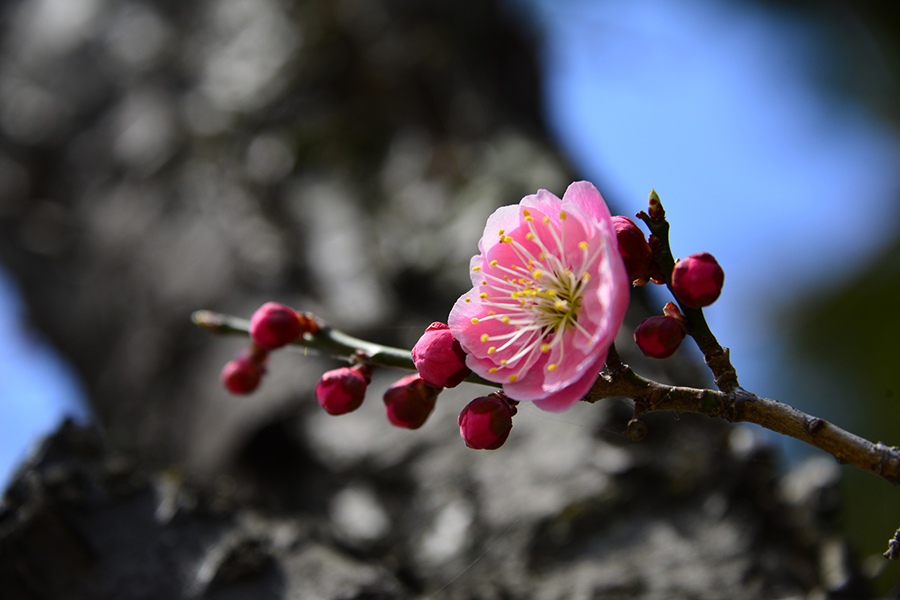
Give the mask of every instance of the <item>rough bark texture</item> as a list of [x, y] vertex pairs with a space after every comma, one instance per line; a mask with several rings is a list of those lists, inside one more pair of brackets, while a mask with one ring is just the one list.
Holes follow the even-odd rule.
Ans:
[[[814, 592], [864, 598], [867, 589], [834, 525], [836, 469], [825, 461], [787, 479], [775, 478], [771, 456], [749, 430], [700, 419], [653, 415], [647, 440], [634, 445], [618, 435], [628, 417], [623, 404], [584, 405], [558, 416], [520, 406], [509, 443], [495, 452], [471, 452], [457, 438], [454, 415], [481, 390], [463, 386], [443, 393], [429, 422], [416, 432], [393, 429], [384, 419], [378, 397], [398, 373], [378, 372], [362, 410], [337, 419], [320, 412], [310, 392], [329, 361], [285, 353], [274, 355], [261, 390], [249, 398], [231, 398], [218, 386], [218, 371], [243, 342], [213, 338], [189, 325], [189, 312], [203, 307], [247, 316], [267, 299], [311, 311], [360, 337], [409, 348], [429, 323], [442, 317], [467, 284], [467, 264], [490, 212], [542, 187], [561, 193], [571, 176], [541, 128], [533, 46], [490, 1], [312, 0], [292, 3], [268, 0], [72, 2], [88, 12], [54, 19], [54, 3], [23, 0], [2, 4], [5, 32], [0, 67], [0, 258], [21, 285], [36, 325], [75, 365], [89, 392], [98, 430], [65, 425], [23, 469], [5, 496], [0, 521], [0, 595], [4, 598], [480, 598], [781, 598]], [[696, 367], [677, 362], [669, 377], [680, 383], [697, 382]]]

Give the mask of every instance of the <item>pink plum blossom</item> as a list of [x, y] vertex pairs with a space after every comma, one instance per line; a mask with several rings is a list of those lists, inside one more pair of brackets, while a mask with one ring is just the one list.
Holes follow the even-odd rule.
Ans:
[[472, 289], [457, 300], [449, 316], [449, 328], [467, 354], [466, 365], [482, 378], [502, 384], [505, 394], [518, 401], [533, 401], [541, 409], [563, 412], [584, 396], [596, 380], [622, 322], [629, 300], [630, 282], [619, 250], [615, 230], [607, 204], [592, 183], [581, 181], [569, 185], [562, 200], [544, 189], [523, 198], [519, 205], [501, 207], [490, 216], [479, 244], [480, 253], [470, 260]]

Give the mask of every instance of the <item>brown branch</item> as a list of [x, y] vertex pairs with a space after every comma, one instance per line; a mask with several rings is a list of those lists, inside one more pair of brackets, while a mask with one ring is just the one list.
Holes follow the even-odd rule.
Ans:
[[584, 400], [591, 403], [609, 397], [626, 397], [635, 400], [635, 414], [664, 410], [703, 414], [724, 419], [730, 422], [749, 422], [805, 442], [834, 456], [839, 463], [852, 465], [881, 477], [893, 484], [900, 484], [900, 448], [871, 442], [822, 419], [814, 417], [792, 407], [771, 399], [763, 398], [739, 388], [732, 392], [717, 391], [667, 385], [645, 379], [619, 360], [617, 353], [612, 348], [607, 364], [607, 373], [598, 380]]
[[714, 375], [715, 383], [720, 390], [731, 392], [740, 390], [736, 372], [730, 361], [729, 350], [720, 345], [711, 331], [705, 319], [702, 309], [685, 307], [675, 295], [671, 283], [672, 274], [675, 264], [675, 260], [670, 248], [669, 237], [670, 226], [665, 217], [665, 212], [654, 189], [650, 194], [648, 212], [640, 212], [635, 215], [646, 224], [651, 232], [650, 243], [654, 260], [659, 267], [665, 283], [672, 295], [676, 300], [687, 322], [687, 332], [695, 341], [702, 352], [706, 363]]
[[[614, 346], [610, 348], [605, 369], [583, 401], [593, 403], [606, 398], [629, 398], [635, 401], [634, 416], [627, 425], [625, 435], [634, 441], [641, 441], [648, 428], [639, 418], [642, 413], [664, 410], [704, 414], [734, 422], [749, 422], [808, 443], [834, 456], [840, 463], [852, 465], [881, 477], [894, 484], [900, 483], [900, 448], [874, 443], [846, 431], [832, 424], [777, 401], [757, 396], [738, 387], [736, 377], [728, 379], [732, 371], [727, 350], [720, 348], [713, 337], [711, 343], [720, 350], [706, 360], [716, 374], [721, 391], [666, 385], [643, 378], [621, 361]], [[383, 346], [351, 337], [315, 319], [319, 326], [315, 334], [306, 334], [293, 344], [347, 360], [362, 352], [372, 365], [416, 369], [407, 350]], [[194, 322], [212, 333], [248, 335], [249, 321], [208, 311], [197, 311], [191, 316]], [[885, 556], [893, 560], [900, 558], [900, 529]], [[498, 385], [471, 374], [467, 381], [493, 386]]]

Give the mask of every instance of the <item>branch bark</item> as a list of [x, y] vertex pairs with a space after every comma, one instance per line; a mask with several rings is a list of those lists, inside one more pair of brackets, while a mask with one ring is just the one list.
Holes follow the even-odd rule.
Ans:
[[739, 387], [730, 392], [666, 385], [643, 378], [621, 361], [613, 347], [607, 362], [608, 373], [600, 377], [584, 400], [592, 403], [608, 397], [625, 397], [634, 400], [636, 414], [665, 410], [704, 414], [734, 422], [754, 423], [772, 431], [795, 438], [831, 454], [840, 464], [849, 464], [881, 477], [893, 484], [900, 484], [900, 448], [870, 441], [847, 431], [831, 423], [772, 399], [760, 397]]
[[[636, 414], [665, 410], [704, 414], [734, 422], [749, 422], [802, 441], [831, 454], [842, 464], [849, 464], [879, 476], [894, 484], [900, 483], [900, 449], [866, 440], [822, 419], [810, 415], [778, 401], [758, 396], [736, 386], [733, 391], [711, 390], [667, 385], [646, 379], [620, 361], [616, 349], [612, 346], [607, 361], [607, 372], [600, 377], [583, 401], [593, 403], [606, 398], [631, 398], [635, 403]], [[293, 344], [348, 361], [362, 351], [373, 366], [390, 367], [415, 370], [410, 351], [388, 347], [355, 338], [318, 321], [320, 327], [315, 335], [307, 334]], [[197, 311], [191, 316], [194, 323], [213, 333], [249, 335], [249, 320], [207, 311]], [[495, 387], [499, 385], [472, 374], [465, 381]]]

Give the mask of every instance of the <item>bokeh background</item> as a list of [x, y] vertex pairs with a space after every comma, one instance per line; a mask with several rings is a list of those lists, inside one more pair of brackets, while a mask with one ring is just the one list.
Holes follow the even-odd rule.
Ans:
[[[239, 340], [210, 340], [188, 324], [190, 311], [203, 307], [246, 316], [270, 298], [313, 312], [352, 333], [408, 348], [430, 321], [440, 319], [467, 283], [466, 269], [487, 214], [541, 187], [561, 194], [572, 178], [592, 179], [619, 215], [641, 211], [651, 188], [658, 190], [673, 224], [672, 245], [678, 256], [709, 250], [727, 271], [724, 295], [706, 314], [722, 344], [729, 346], [743, 386], [815, 414], [876, 441], [899, 442], [896, 385], [900, 323], [893, 305], [900, 289], [900, 142], [897, 125], [900, 108], [900, 11], [893, 2], [705, 0], [513, 0], [456, 11], [432, 7], [433, 27], [401, 15], [416, 14], [416, 2], [220, 0], [193, 3], [98, 0], [8, 0], [0, 5], [3, 33], [0, 60], [0, 258], [7, 272], [0, 282], [0, 467], [7, 478], [30, 445], [66, 414], [103, 424], [114, 445], [196, 472], [215, 472], [233, 456], [232, 449], [274, 415], [296, 409], [291, 389], [306, 389], [329, 362], [281, 355], [254, 403], [226, 397], [217, 387], [217, 370], [240, 346]], [[877, 554], [900, 521], [897, 490], [875, 478], [843, 467], [843, 531], [862, 555]], [[809, 449], [771, 437], [788, 461], [801, 461]], [[666, 298], [650, 290], [638, 302], [658, 312]], [[888, 590], [899, 574], [888, 567], [878, 585]]]

